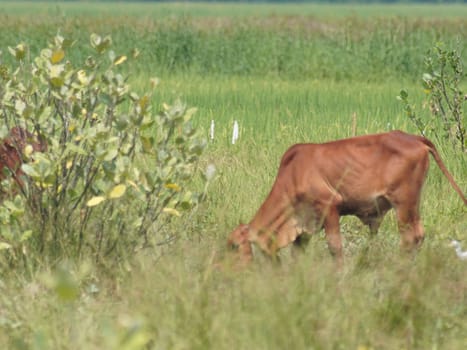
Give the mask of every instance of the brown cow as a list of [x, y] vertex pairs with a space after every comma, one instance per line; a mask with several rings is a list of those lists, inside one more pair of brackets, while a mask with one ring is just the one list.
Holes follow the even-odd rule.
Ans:
[[47, 149], [47, 144], [41, 137], [37, 137], [28, 131], [19, 126], [15, 126], [10, 131], [6, 138], [0, 143], [0, 180], [4, 179], [11, 174], [11, 175], [20, 186], [24, 186], [21, 179], [22, 173], [21, 166], [23, 163], [23, 153], [26, 146], [31, 144], [33, 151], [42, 152]]
[[252, 258], [252, 242], [268, 255], [275, 257], [278, 249], [282, 248], [291, 243], [295, 246], [300, 246], [309, 236], [305, 233], [312, 233], [324, 227], [328, 246], [331, 252], [337, 259], [338, 263], [342, 264], [342, 247], [339, 224], [339, 217], [345, 215], [355, 215], [365, 224], [369, 226], [372, 235], [376, 233], [386, 212], [392, 208], [396, 211], [398, 225], [401, 236], [401, 245], [403, 249], [412, 250], [422, 244], [424, 233], [419, 212], [421, 191], [429, 166], [429, 154], [431, 154], [441, 170], [467, 206], [467, 200], [442, 161], [434, 145], [425, 138], [398, 131], [386, 133], [356, 137], [320, 144], [297, 144], [288, 149], [282, 158], [276, 179], [268, 196], [250, 223], [240, 225], [229, 235], [228, 244], [231, 248], [237, 248], [243, 262], [249, 262]]

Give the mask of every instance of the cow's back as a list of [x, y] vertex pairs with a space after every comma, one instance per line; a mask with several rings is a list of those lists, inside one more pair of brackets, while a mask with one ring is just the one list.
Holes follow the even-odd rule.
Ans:
[[[420, 174], [414, 179], [417, 183], [423, 181], [428, 161], [428, 149], [421, 140], [423, 138], [398, 131], [392, 131], [385, 133], [355, 137], [319, 144], [297, 144], [289, 148], [282, 158], [277, 181], [289, 184], [287, 192], [291, 192], [290, 186], [297, 187], [299, 192], [306, 191], [311, 188], [319, 192], [329, 191], [341, 195], [343, 199], [350, 198], [357, 201], [364, 201], [387, 192], [399, 183], [404, 181], [419, 170]], [[295, 187], [292, 191], [296, 191]]]

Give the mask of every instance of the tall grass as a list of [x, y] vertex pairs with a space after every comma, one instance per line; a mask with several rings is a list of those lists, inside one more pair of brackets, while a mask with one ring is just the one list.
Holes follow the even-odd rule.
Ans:
[[[282, 153], [294, 142], [320, 142], [353, 135], [353, 114], [357, 121], [357, 135], [396, 129], [415, 132], [395, 96], [404, 86], [421, 112], [429, 114], [419, 82], [424, 51], [439, 39], [449, 43], [467, 34], [464, 19], [419, 18], [415, 15], [399, 18], [354, 16], [340, 17], [346, 7], [330, 7], [336, 15], [294, 16], [284, 10], [296, 8], [302, 15], [310, 7], [290, 6], [273, 16], [256, 13], [256, 18], [240, 14], [244, 7], [188, 4], [162, 5], [175, 11], [197, 8], [204, 14], [191, 12], [189, 17], [164, 18], [150, 12], [150, 5], [60, 4], [33, 16], [11, 3], [0, 12], [0, 44], [3, 62], [10, 60], [7, 47], [25, 40], [34, 51], [58, 31], [77, 39], [77, 46], [93, 31], [112, 34], [116, 53], [129, 53], [135, 45], [141, 52], [138, 64], [127, 67], [131, 82], [145, 88], [151, 75], [162, 78], [154, 99], [155, 107], [179, 97], [189, 105], [199, 107], [194, 121], [207, 135], [211, 120], [216, 121], [215, 139], [210, 142], [200, 164], [201, 171], [210, 163], [218, 169], [205, 199], [190, 215], [173, 221], [165, 230], [178, 234], [176, 242], [133, 253], [134, 257], [119, 265], [97, 266], [88, 261], [57, 261], [41, 263], [35, 270], [0, 270], [0, 349], [363, 349], [461, 349], [467, 347], [467, 267], [447, 244], [450, 238], [467, 239], [467, 216], [461, 201], [433, 163], [422, 196], [422, 216], [427, 236], [421, 251], [411, 259], [400, 254], [396, 220], [393, 213], [388, 214], [377, 237], [369, 239], [367, 229], [356, 218], [346, 217], [341, 220], [346, 264], [342, 272], [336, 272], [322, 233], [313, 237], [304, 255], [292, 260], [287, 249], [281, 252], [283, 263], [279, 268], [260, 258], [249, 269], [238, 271], [231, 267], [224, 239], [233, 226], [251, 219], [272, 185]], [[435, 145], [461, 188], [466, 188], [467, 154], [455, 154], [448, 142]], [[240, 122], [240, 137], [236, 145], [230, 145], [233, 120]], [[195, 178], [192, 184], [194, 191], [203, 185]], [[136, 17], [131, 11], [143, 11], [147, 16]], [[228, 18], [235, 7], [238, 19]], [[77, 52], [79, 60], [89, 53]], [[256, 6], [263, 11], [274, 7]], [[389, 8], [402, 12], [406, 7]]]
[[36, 276], [22, 286], [12, 285], [9, 281], [1, 287], [1, 297], [7, 306], [2, 309], [3, 323], [13, 322], [0, 337], [3, 348], [66, 349], [137, 349], [141, 348], [162, 349], [172, 348], [183, 349], [281, 349], [285, 348], [304, 349], [462, 349], [466, 346], [467, 312], [465, 275], [467, 267], [446, 247], [427, 245], [413, 262], [402, 259], [384, 237], [376, 240], [363, 251], [348, 257], [346, 268], [339, 274], [334, 270], [323, 241], [314, 241], [305, 256], [276, 268], [263, 263], [243, 272], [220, 271], [212, 266], [213, 247], [206, 241], [180, 245], [158, 261], [155, 268], [153, 259], [143, 258], [133, 265], [127, 278], [108, 285], [108, 278], [91, 270], [80, 280], [83, 291], [78, 301], [65, 302], [44, 287], [43, 277]]
[[357, 133], [379, 132], [399, 128], [415, 131], [406, 117], [396, 96], [403, 85], [411, 91], [415, 101], [421, 104], [423, 93], [420, 84], [407, 82], [367, 83], [345, 81], [341, 82], [313, 80], [289, 81], [276, 78], [262, 78], [240, 77], [229, 78], [189, 76], [184, 79], [180, 77], [162, 77], [159, 93], [156, 97], [156, 102], [180, 98], [188, 104], [198, 106], [199, 110], [196, 123], [207, 128], [212, 119], [217, 123], [215, 143], [230, 141], [233, 120], [239, 120], [241, 128], [241, 137], [263, 143], [276, 143], [284, 132], [292, 132], [298, 135], [297, 141], [313, 139], [319, 142], [331, 137], [351, 136], [353, 125], [353, 114], [357, 119]]
[[[286, 17], [276, 16], [271, 18], [237, 21], [226, 21], [199, 26], [196, 22], [188, 19], [163, 26], [155, 33], [153, 48], [150, 54], [162, 72], [185, 71], [201, 74], [256, 75], [273, 75], [285, 78], [308, 79], [325, 79], [329, 78], [337, 80], [357, 79], [364, 80], [384, 80], [390, 77], [413, 77], [420, 72], [423, 55], [434, 42], [442, 40], [450, 45], [459, 38], [467, 28], [464, 21], [443, 22], [435, 33], [431, 30], [434, 22], [388, 18], [362, 21], [355, 18], [348, 18], [344, 20], [322, 21], [311, 17]], [[455, 27], [456, 32], [450, 31]]]
[[[14, 46], [20, 42], [26, 43], [34, 54], [46, 43], [42, 41], [58, 32], [77, 41], [77, 45], [88, 40], [90, 33], [111, 34], [116, 44], [115, 50], [129, 55], [135, 47], [142, 53], [141, 58], [132, 68], [143, 74], [153, 73], [171, 75], [175, 73], [230, 76], [272, 76], [287, 79], [319, 79], [380, 81], [419, 78], [423, 64], [423, 54], [439, 40], [450, 46], [459, 40], [462, 50], [467, 44], [460, 39], [467, 35], [467, 22], [461, 19], [433, 19], [381, 17], [366, 19], [351, 17], [326, 19], [310, 16], [286, 16], [279, 14], [266, 17], [226, 18], [198, 18], [187, 16], [157, 19], [123, 15], [104, 19], [81, 15], [69, 17], [62, 15], [12, 16], [0, 13], [0, 47]], [[90, 52], [82, 51], [74, 54], [77, 59], [84, 60]], [[13, 58], [6, 54], [1, 59], [7, 62]]]
[[221, 3], [197, 1], [193, 2], [157, 2], [102, 0], [88, 1], [84, 5], [78, 2], [53, 1], [41, 0], [37, 1], [17, 0], [1, 0], [2, 7], [0, 12], [16, 15], [28, 15], [32, 13], [39, 15], [57, 15], [101, 17], [129, 16], [148, 17], [158, 19], [173, 16], [191, 16], [201, 18], [213, 17], [215, 18], [224, 17], [239, 18], [268, 16], [272, 14], [279, 14], [295, 16], [310, 15], [322, 18], [339, 18], [351, 16], [366, 18], [381, 16], [391, 16], [429, 18], [464, 18], [467, 14], [467, 8], [462, 4], [405, 4], [401, 3], [395, 4], [339, 4], [286, 2], [278, 3], [251, 3], [227, 2]]

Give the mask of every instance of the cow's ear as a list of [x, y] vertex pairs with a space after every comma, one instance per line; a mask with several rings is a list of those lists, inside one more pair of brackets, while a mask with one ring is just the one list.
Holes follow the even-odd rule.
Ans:
[[10, 137], [7, 137], [7, 138], [3, 140], [4, 147], [5, 146], [11, 148], [16, 149], [16, 143], [14, 139]]

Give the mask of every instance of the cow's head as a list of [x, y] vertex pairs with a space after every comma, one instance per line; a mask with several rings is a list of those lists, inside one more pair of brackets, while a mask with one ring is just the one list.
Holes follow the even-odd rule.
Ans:
[[250, 229], [249, 225], [245, 224], [241, 224], [231, 232], [228, 238], [228, 242], [227, 243], [229, 248], [237, 252], [242, 263], [247, 263], [251, 261], [253, 256], [251, 244], [249, 237], [250, 233]]
[[45, 140], [42, 136], [37, 136], [23, 128], [15, 125], [9, 132], [6, 138], [0, 142], [0, 181], [12, 174], [20, 186], [22, 186], [22, 182], [20, 178], [22, 174], [21, 167], [24, 160], [29, 160], [32, 152], [43, 152], [47, 150], [47, 144]]
[[14, 126], [10, 131], [7, 137], [4, 141], [4, 145], [8, 147], [16, 150], [22, 153], [27, 145], [31, 145], [35, 152], [43, 152], [47, 150], [47, 144], [45, 140], [41, 136], [37, 136], [19, 126]]

